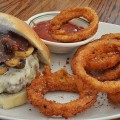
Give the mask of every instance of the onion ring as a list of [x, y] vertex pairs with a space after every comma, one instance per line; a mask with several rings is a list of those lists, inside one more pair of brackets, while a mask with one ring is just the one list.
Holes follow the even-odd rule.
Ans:
[[[116, 79], [120, 76], [119, 74], [120, 72], [120, 65], [113, 67], [114, 65], [115, 65], [114, 61], [115, 63], [114, 59], [115, 61], [115, 57], [113, 58], [107, 58], [111, 61], [112, 60], [114, 64], [113, 65], [113, 66], [110, 66], [107, 68], [114, 67], [105, 71], [101, 74], [99, 75], [93, 76], [96, 78], [100, 80], [101, 81], [111, 80]], [[108, 40], [112, 39], [115, 39], [120, 40], [120, 33], [112, 33], [108, 34], [102, 35], [101, 39], [110, 39]], [[97, 66], [104, 66], [104, 64], [108, 64], [109, 63], [105, 62], [102, 64], [98, 62], [98, 65], [95, 66], [94, 63], [94, 61], [91, 61], [89, 64], [94, 67], [97, 68], [99, 67]], [[116, 58], [118, 61], [116, 61], [116, 65], [119, 61], [119, 58], [118, 59], [116, 55]], [[95, 69], [98, 70], [100, 69]], [[95, 70], [94, 68], [93, 70]]]
[[[98, 57], [95, 56], [94, 58], [87, 62], [86, 70], [105, 70], [114, 66], [118, 63], [120, 62], [120, 58], [119, 54], [118, 54], [114, 52], [112, 54], [112, 52], [108, 54], [107, 55], [105, 54], [101, 54], [96, 56]], [[83, 50], [87, 49], [86, 46], [88, 45], [84, 46], [83, 46], [78, 49], [75, 54], [73, 58], [71, 59], [76, 59], [76, 55], [77, 57], [79, 53], [80, 54], [82, 51]], [[72, 60], [73, 67], [75, 63], [76, 65], [76, 61], [74, 60]]]
[[101, 39], [116, 39], [120, 40], [120, 33], [112, 33], [108, 34], [102, 35]]
[[[111, 81], [115, 79], [117, 79], [115, 80], [119, 79], [120, 75], [120, 64], [116, 66], [115, 67], [115, 68], [108, 70], [101, 74], [102, 75], [95, 76], [95, 78], [99, 79], [101, 81], [109, 81], [107, 80]], [[118, 92], [113, 94], [111, 93], [112, 94], [107, 94], [107, 97], [109, 101], [115, 104], [120, 104], [120, 92]]]
[[[40, 112], [41, 112], [45, 115], [50, 116], [56, 115], [56, 116], [60, 115], [63, 117], [67, 118], [77, 114], [78, 113], [83, 111], [89, 108], [94, 104], [96, 100], [97, 92], [94, 91], [89, 88], [84, 89], [83, 83], [80, 79], [79, 81], [81, 81], [79, 85], [80, 85], [81, 89], [79, 89], [80, 91], [78, 92], [75, 81], [77, 81], [78, 78], [76, 76], [70, 75], [63, 69], [57, 72], [53, 73], [48, 72], [48, 75], [43, 76], [39, 77], [32, 81], [31, 85], [27, 88], [28, 99], [35, 107], [39, 108]], [[44, 94], [50, 91], [59, 91], [57, 90], [61, 91], [65, 91], [74, 92], [80, 93], [82, 97], [73, 101], [72, 101], [68, 103], [60, 104], [62, 103], [56, 103], [55, 101], [51, 101], [47, 100], [43, 97]]]
[[108, 97], [109, 101], [115, 104], [120, 104], [120, 92], [113, 94], [107, 94], [107, 99]]
[[[98, 21], [99, 23], [98, 17], [96, 13], [92, 8], [86, 7], [76, 7], [78, 8], [74, 8], [68, 9], [63, 11], [52, 19], [50, 23], [51, 25], [51, 29], [53, 33], [52, 32], [52, 37], [57, 40], [61, 42], [76, 42], [84, 40], [92, 36], [97, 32], [98, 26]], [[72, 34], [67, 34], [64, 30], [60, 30], [61, 25], [69, 21], [74, 18], [80, 18], [78, 17], [82, 17], [88, 20], [90, 23], [87, 28], [84, 29], [76, 32], [70, 33]]]
[[[112, 94], [107, 94], [107, 97], [109, 101], [115, 104], [120, 104], [120, 92], [118, 92], [113, 94], [111, 93]], [[116, 74], [113, 75], [114, 79], [120, 78], [119, 77], [120, 75], [118, 73], [116, 77]], [[115, 71], [112, 71], [112, 75], [113, 73]], [[120, 66], [120, 65], [118, 66], [119, 68]], [[110, 80], [112, 79], [107, 79]], [[110, 74], [110, 76], [111, 76], [111, 75]]]
[[120, 51], [120, 42], [118, 40], [112, 39], [114, 40], [110, 39], [112, 40], [102, 39], [104, 40], [95, 41], [91, 43], [86, 46], [86, 49], [82, 50], [75, 58], [75, 59], [72, 60], [71, 65], [72, 69], [74, 73], [75, 74], [81, 77], [81, 79], [85, 81], [85, 83], [90, 85], [92, 87], [99, 91], [105, 92], [108, 93], [115, 93], [120, 91], [120, 81], [103, 81], [105, 82], [99, 81], [95, 78], [86, 73], [86, 69], [85, 71], [87, 64], [87, 62], [94, 58], [96, 56], [104, 53], [115, 52], [119, 53]]
[[[115, 65], [111, 66], [112, 67], [114, 68], [112, 68], [107, 70], [102, 73], [102, 74], [94, 76], [96, 78], [100, 80], [101, 81], [111, 80], [116, 79], [120, 76], [119, 73], [120, 75], [120, 65], [118, 65], [114, 67], [113, 66]], [[101, 39], [110, 39], [108, 40], [112, 39], [115, 39], [120, 40], [120, 33], [112, 33], [108, 34], [102, 35]], [[115, 57], [114, 59], [110, 58], [108, 58], [111, 62], [111, 60], [114, 61]], [[119, 61], [119, 57], [118, 59], [116, 56], [116, 58], [118, 61], [116, 61], [117, 64]], [[96, 65], [92, 65], [90, 61], [91, 66], [95, 66]], [[103, 66], [102, 63], [101, 66]], [[100, 65], [99, 63], [98, 65]]]
[[105, 70], [114, 66], [120, 61], [120, 55], [115, 53], [109, 53], [111, 54], [104, 55], [100, 55], [100, 56], [93, 59], [89, 62], [88, 63], [86, 67], [86, 69], [93, 70]]
[[106, 70], [106, 71], [99, 75], [95, 75], [94, 77], [101, 81], [109, 81], [107, 80], [111, 81], [115, 79], [118, 79], [120, 76], [120, 64], [116, 66], [111, 69]]

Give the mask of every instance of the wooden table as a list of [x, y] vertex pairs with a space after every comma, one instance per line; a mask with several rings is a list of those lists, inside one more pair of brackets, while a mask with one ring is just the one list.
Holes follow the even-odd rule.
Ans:
[[116, 24], [120, 25], [120, 0], [0, 0], [0, 12], [3, 12], [8, 13], [17, 17], [23, 20], [26, 20], [31, 17], [31, 16], [41, 12], [52, 11], [59, 11], [68, 8], [80, 6], [87, 6], [91, 7], [97, 11], [100, 21], [105, 22]]
[[106, 22], [120, 25], [120, 0], [0, 0], [0, 12], [3, 12], [11, 14], [23, 20], [26, 20], [33, 15], [37, 14], [37, 13], [49, 11], [61, 10], [72, 7], [81, 6], [89, 6], [96, 10], [97, 14], [98, 13], [100, 20]]

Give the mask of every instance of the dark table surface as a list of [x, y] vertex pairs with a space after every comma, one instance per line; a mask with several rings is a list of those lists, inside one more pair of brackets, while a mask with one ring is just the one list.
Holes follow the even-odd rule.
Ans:
[[100, 20], [100, 21], [105, 22], [116, 24], [120, 25], [120, 0], [0, 0], [0, 12], [3, 12], [11, 14], [23, 20], [26, 20], [33, 15], [37, 14], [37, 13], [49, 11], [62, 10], [68, 8], [79, 6], [88, 6], [93, 8], [94, 9], [95, 9], [99, 16]]

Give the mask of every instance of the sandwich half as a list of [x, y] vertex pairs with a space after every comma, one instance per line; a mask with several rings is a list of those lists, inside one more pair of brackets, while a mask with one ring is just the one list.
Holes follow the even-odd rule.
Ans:
[[30, 84], [32, 80], [36, 77], [36, 75], [39, 71], [39, 61], [45, 64], [50, 65], [50, 53], [48, 48], [47, 47], [38, 36], [33, 29], [28, 26], [25, 22], [13, 16], [4, 13], [0, 13], [0, 107], [4, 109], [9, 109], [26, 103], [27, 101], [26, 90], [26, 86]]

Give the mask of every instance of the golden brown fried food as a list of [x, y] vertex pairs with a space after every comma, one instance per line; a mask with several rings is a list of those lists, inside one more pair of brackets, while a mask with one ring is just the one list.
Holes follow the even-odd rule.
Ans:
[[93, 76], [96, 78], [100, 80], [101, 81], [109, 81], [107, 80], [111, 81], [115, 79], [118, 79], [120, 76], [120, 64], [118, 65], [117, 65], [114, 67], [110, 69], [104, 71], [100, 74]]
[[82, 80], [86, 82], [85, 83], [91, 86], [97, 90], [100, 91], [108, 93], [115, 93], [120, 91], [120, 81], [104, 81], [106, 82], [98, 81], [98, 80], [87, 73], [86, 69], [88, 62], [89, 61], [90, 61], [97, 56], [103, 54], [103, 53], [106, 54], [113, 52], [118, 53], [116, 54], [120, 53], [120, 42], [116, 39], [106, 40], [108, 39], [103, 39], [101, 40], [95, 41], [87, 45], [86, 44], [86, 49], [83, 50], [75, 56], [75, 59], [74, 56], [71, 64], [72, 68], [72, 69], [74, 73], [75, 74], [81, 77]]
[[102, 36], [101, 38], [104, 39], [116, 39], [120, 40], [120, 33], [112, 33], [103, 35]]
[[[51, 73], [49, 66], [47, 69], [46, 67], [43, 73], [44, 75], [39, 77], [32, 81], [31, 85], [27, 88], [27, 91], [29, 102], [35, 106], [35, 107], [39, 108], [40, 112], [47, 116], [51, 116], [55, 115], [57, 116], [61, 115], [63, 117], [67, 118], [75, 115], [89, 108], [94, 104], [96, 100], [97, 92], [94, 90], [92, 90], [88, 87], [86, 87], [84, 86], [82, 81], [80, 80], [78, 80], [82, 82], [79, 82], [79, 90], [77, 89], [76, 82], [78, 78], [75, 76], [71, 75], [66, 72], [66, 70], [62, 69], [54, 73]], [[80, 98], [70, 102], [62, 104], [63, 103], [57, 103], [54, 101], [48, 100], [44, 98], [44, 94], [51, 91], [60, 91], [77, 92], [79, 95], [80, 93]]]
[[107, 94], [107, 97], [109, 101], [115, 104], [120, 104], [120, 92], [113, 94]]
[[[98, 17], [96, 13], [92, 8], [86, 7], [78, 7], [69, 9], [63, 11], [52, 19], [51, 22], [51, 30], [53, 31], [52, 36], [55, 39], [61, 42], [76, 42], [84, 40], [92, 36], [97, 32], [98, 26], [98, 21], [99, 23]], [[74, 18], [80, 18], [78, 17], [82, 17], [88, 20], [90, 24], [85, 29], [79, 30], [79, 31], [68, 34], [63, 30], [60, 29], [62, 25], [63, 24], [69, 21]]]

